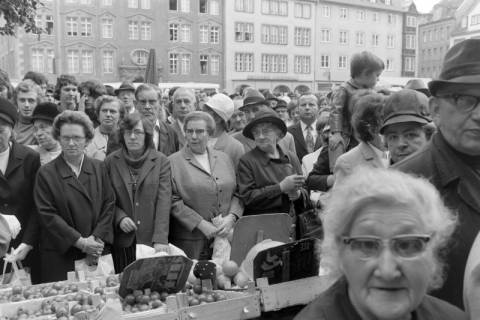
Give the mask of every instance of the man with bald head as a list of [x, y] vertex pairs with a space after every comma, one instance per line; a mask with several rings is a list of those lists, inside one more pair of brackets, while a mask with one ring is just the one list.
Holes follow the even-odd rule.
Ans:
[[190, 89], [181, 87], [177, 89], [173, 95], [172, 100], [172, 112], [173, 122], [170, 126], [173, 128], [177, 135], [179, 143], [180, 148], [184, 147], [185, 141], [185, 135], [183, 127], [184, 120], [187, 114], [195, 110], [195, 93]]
[[300, 97], [298, 101], [299, 114], [300, 118], [299, 122], [289, 127], [288, 130], [292, 135], [294, 137], [296, 153], [300, 162], [304, 156], [315, 151], [320, 148], [322, 144], [321, 140], [316, 131], [316, 124], [319, 110], [317, 97], [312, 94], [305, 94]]

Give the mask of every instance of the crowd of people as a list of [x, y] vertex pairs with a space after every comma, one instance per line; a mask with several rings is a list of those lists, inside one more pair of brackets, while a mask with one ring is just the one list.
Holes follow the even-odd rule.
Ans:
[[[21, 261], [31, 269], [32, 283], [64, 280], [80, 258], [94, 265], [100, 256], [111, 253], [117, 274], [135, 260], [137, 243], [151, 246], [158, 252], [169, 252], [169, 244], [175, 245], [193, 259], [211, 259], [213, 238], [228, 238], [241, 216], [285, 212], [294, 218], [312, 206], [318, 209], [324, 232], [320, 257], [323, 270], [337, 280], [329, 289], [298, 314], [297, 319], [462, 319], [475, 315], [475, 303], [467, 303], [480, 296], [469, 281], [464, 295], [464, 277], [480, 281], [480, 272], [465, 272], [468, 256], [480, 256], [480, 243], [472, 247], [480, 227], [480, 96], [480, 40], [467, 40], [454, 46], [447, 52], [440, 77], [426, 84], [414, 78], [401, 90], [392, 92], [375, 87], [384, 67], [382, 59], [367, 51], [354, 54], [350, 61], [351, 78], [328, 92], [281, 95], [245, 85], [232, 94], [196, 92], [184, 87], [171, 88], [166, 94], [153, 84], [134, 85], [126, 80], [117, 88], [108, 87], [94, 79], [80, 83], [72, 75], [60, 75], [53, 87], [42, 74], [31, 72], [14, 88], [5, 72], [0, 72], [0, 225], [3, 255], [7, 253], [9, 261]], [[290, 231], [293, 238], [300, 238], [298, 226]]]

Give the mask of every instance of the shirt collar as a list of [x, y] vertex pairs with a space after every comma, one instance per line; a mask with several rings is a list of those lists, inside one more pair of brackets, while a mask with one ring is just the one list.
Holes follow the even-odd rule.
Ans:
[[269, 164], [270, 161], [276, 161], [274, 162], [281, 161], [290, 162], [288, 155], [287, 155], [279, 144], [277, 144], [277, 149], [279, 152], [279, 158], [277, 159], [273, 159], [269, 157], [268, 156], [268, 155], [257, 147], [256, 146], [253, 150], [256, 155], [259, 159], [261, 163], [261, 164], [265, 166]]
[[[308, 126], [302, 121], [300, 121], [300, 125], [301, 125], [302, 132], [305, 132]], [[317, 120], [316, 120], [311, 124], [312, 132], [316, 130], [316, 124]]]

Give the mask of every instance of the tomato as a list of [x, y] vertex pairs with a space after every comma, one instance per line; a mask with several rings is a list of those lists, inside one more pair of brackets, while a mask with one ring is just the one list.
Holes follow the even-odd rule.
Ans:
[[232, 261], [225, 261], [222, 266], [222, 270], [225, 275], [229, 277], [233, 277], [238, 273], [239, 269], [239, 268], [236, 262]]

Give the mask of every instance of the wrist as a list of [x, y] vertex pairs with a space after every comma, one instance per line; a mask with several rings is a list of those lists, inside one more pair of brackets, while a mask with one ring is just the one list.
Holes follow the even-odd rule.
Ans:
[[229, 213], [229, 215], [231, 215], [233, 219], [234, 222], [237, 222], [239, 218], [239, 216], [234, 213]]

